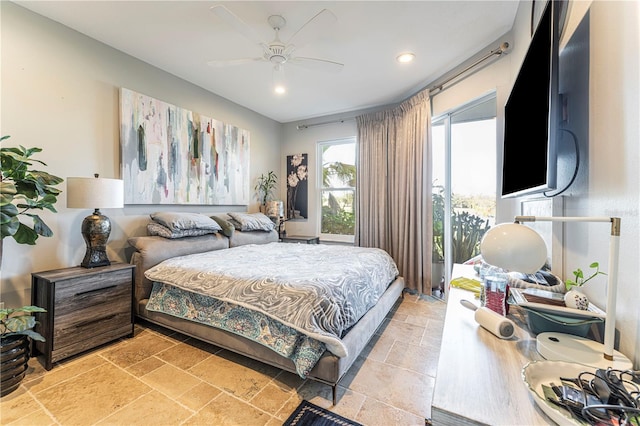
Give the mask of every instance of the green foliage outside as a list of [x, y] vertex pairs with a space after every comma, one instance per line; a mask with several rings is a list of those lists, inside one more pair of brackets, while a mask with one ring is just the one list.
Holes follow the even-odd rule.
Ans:
[[[495, 200], [492, 207], [490, 200], [479, 197], [458, 197], [452, 194], [452, 214], [451, 218], [452, 238], [452, 249], [453, 263], [462, 263], [479, 254], [480, 241], [489, 228], [489, 221], [467, 211], [469, 209], [484, 211], [487, 217], [492, 215], [495, 208]], [[434, 186], [435, 191], [432, 196], [433, 202], [433, 241], [432, 262], [444, 262], [444, 188], [440, 186]]]
[[322, 219], [321, 232], [325, 234], [348, 235], [354, 235], [355, 225], [355, 213], [344, 210], [340, 210], [334, 213], [329, 206], [322, 206]]
[[[355, 188], [356, 182], [356, 166], [352, 164], [348, 164], [340, 162], [328, 162], [323, 165], [323, 188], [327, 189], [339, 186], [340, 190], [328, 192], [327, 204], [323, 203], [322, 210], [321, 233], [339, 235], [354, 235], [355, 231], [355, 214], [353, 206], [354, 201], [353, 190], [346, 190], [343, 188]], [[333, 192], [339, 192], [345, 194], [337, 198]]]

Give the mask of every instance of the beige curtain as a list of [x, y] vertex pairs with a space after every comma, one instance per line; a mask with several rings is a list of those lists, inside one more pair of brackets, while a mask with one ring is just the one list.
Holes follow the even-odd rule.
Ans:
[[376, 247], [386, 250], [395, 260], [408, 288], [426, 294], [431, 294], [432, 207], [430, 154], [430, 107], [428, 91], [424, 90], [396, 107], [385, 111], [368, 114], [357, 117], [358, 134], [356, 224], [355, 245], [367, 247]]

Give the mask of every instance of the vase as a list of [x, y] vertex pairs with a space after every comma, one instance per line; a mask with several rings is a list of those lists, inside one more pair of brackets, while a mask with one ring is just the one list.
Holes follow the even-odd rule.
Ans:
[[589, 306], [589, 302], [588, 298], [580, 289], [573, 288], [566, 293], [565, 292], [564, 299], [566, 307], [582, 310], [587, 310]]
[[4, 396], [12, 392], [18, 388], [28, 369], [30, 342], [28, 337], [23, 335], [13, 335], [0, 340], [0, 396]]

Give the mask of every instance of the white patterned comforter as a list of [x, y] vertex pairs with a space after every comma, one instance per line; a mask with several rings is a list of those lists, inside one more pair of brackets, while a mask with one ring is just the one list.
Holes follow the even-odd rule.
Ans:
[[305, 334], [326, 344], [327, 349], [339, 357], [347, 357], [347, 350], [340, 338], [345, 330], [352, 326], [375, 304], [391, 282], [398, 276], [397, 266], [389, 255], [381, 249], [334, 245], [316, 245], [271, 243], [264, 245], [249, 245], [168, 259], [145, 272], [145, 276], [150, 280], [167, 284], [192, 292], [209, 296], [263, 313]]

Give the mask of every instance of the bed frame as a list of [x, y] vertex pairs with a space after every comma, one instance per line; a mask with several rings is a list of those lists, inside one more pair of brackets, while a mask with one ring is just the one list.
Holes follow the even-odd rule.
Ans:
[[[128, 240], [134, 251], [131, 256], [131, 263], [136, 265], [135, 276], [135, 301], [134, 306], [136, 317], [242, 355], [264, 363], [296, 374], [295, 365], [291, 360], [280, 355], [265, 346], [230, 332], [146, 309], [146, 305], [151, 291], [152, 283], [143, 275], [146, 270], [169, 258], [214, 250], [219, 250], [246, 244], [260, 244], [278, 241], [278, 232], [246, 232], [236, 231], [228, 238], [220, 234], [214, 234], [197, 237], [188, 237], [172, 240], [154, 236], [133, 237]], [[349, 369], [375, 333], [397, 301], [403, 295], [404, 283], [403, 278], [399, 277], [389, 286], [376, 305], [367, 312], [349, 331], [342, 339], [348, 351], [347, 357], [340, 358], [326, 350], [310, 373], [309, 378], [332, 386], [333, 405], [337, 404], [337, 384]]]

